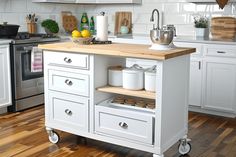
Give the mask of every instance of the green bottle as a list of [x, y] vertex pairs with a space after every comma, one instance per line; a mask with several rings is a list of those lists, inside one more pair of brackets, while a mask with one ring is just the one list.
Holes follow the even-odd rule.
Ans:
[[90, 20], [90, 31], [93, 36], [95, 33], [95, 28], [94, 17], [92, 16]]
[[81, 22], [80, 29], [81, 31], [85, 29], [89, 30], [89, 22], [88, 18], [87, 13], [83, 13], [81, 18]]

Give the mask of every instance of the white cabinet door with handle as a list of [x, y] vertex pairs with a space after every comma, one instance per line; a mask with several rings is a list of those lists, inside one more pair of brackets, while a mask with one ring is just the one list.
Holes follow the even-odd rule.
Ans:
[[8, 106], [12, 104], [11, 99], [11, 95], [10, 72], [10, 61], [9, 56], [10, 58], [9, 49], [9, 45], [0, 45], [0, 108], [4, 106]]

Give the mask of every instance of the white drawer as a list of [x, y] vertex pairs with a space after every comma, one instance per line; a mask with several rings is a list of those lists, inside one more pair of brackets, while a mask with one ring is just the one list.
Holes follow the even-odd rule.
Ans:
[[54, 70], [49, 69], [48, 71], [49, 79], [49, 89], [63, 92], [73, 94], [84, 96], [89, 96], [89, 75], [74, 73], [67, 72]]
[[230, 45], [217, 45], [213, 44], [215, 45], [209, 45], [205, 46], [205, 49], [206, 55], [211, 56], [215, 56], [230, 57], [236, 57], [236, 46]]
[[153, 144], [153, 129], [154, 119], [152, 116], [136, 114], [135, 112], [131, 112], [102, 106], [97, 105], [95, 108], [95, 129], [98, 134], [100, 133], [118, 138], [121, 138], [125, 140], [129, 140], [139, 142], [150, 144]]
[[88, 131], [88, 104], [89, 100], [87, 98], [71, 95], [66, 94], [58, 92], [50, 91], [49, 94], [50, 113], [49, 114], [51, 122], [58, 124], [56, 125], [61, 125], [64, 127], [72, 128], [77, 129], [84, 131]]
[[199, 55], [202, 54], [203, 49], [202, 48], [202, 44], [194, 43], [180, 42], [174, 42], [174, 46], [175, 45], [178, 47], [185, 47], [196, 48], [196, 52], [191, 54], [195, 55]]
[[82, 69], [89, 69], [89, 56], [84, 54], [72, 53], [54, 52], [49, 51], [45, 51], [44, 54], [45, 56], [46, 54], [47, 61], [46, 59], [47, 63], [45, 64], [60, 66], [73, 68]]

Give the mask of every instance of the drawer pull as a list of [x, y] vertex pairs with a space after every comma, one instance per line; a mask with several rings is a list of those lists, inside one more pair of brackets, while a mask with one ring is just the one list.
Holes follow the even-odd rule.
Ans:
[[123, 128], [124, 129], [128, 128], [128, 125], [124, 122], [119, 122], [119, 126]]
[[68, 86], [70, 86], [74, 83], [68, 79], [66, 79], [65, 82]]
[[66, 108], [65, 113], [70, 116], [72, 115], [72, 111], [68, 109], [67, 110]]
[[227, 53], [224, 51], [217, 51], [217, 53], [223, 54]]
[[71, 63], [73, 61], [69, 58], [65, 57], [64, 60], [66, 63]]

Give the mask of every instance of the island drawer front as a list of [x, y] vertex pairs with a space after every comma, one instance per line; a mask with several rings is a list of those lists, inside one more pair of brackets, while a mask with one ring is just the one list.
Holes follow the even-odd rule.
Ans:
[[74, 73], [62, 71], [53, 70], [49, 69], [48, 71], [49, 77], [49, 89], [52, 90], [68, 93], [78, 95], [89, 97], [89, 75], [83, 74]]
[[74, 53], [69, 53], [57, 52], [53, 52], [49, 51], [51, 52], [44, 53], [47, 62], [46, 64], [59, 66], [72, 68], [88, 70], [89, 68], [89, 55]]
[[50, 114], [49, 112], [50, 120], [50, 121], [59, 125], [63, 125], [63, 127], [78, 129], [82, 131], [88, 131], [88, 109], [89, 99], [82, 97], [66, 94], [58, 92], [50, 91], [49, 94]]
[[230, 45], [217, 45], [213, 44], [215, 45], [209, 45], [205, 46], [205, 49], [206, 55], [211, 56], [232, 57], [236, 57], [236, 46]]
[[130, 111], [122, 111], [118, 109], [116, 109], [100, 106], [96, 106], [95, 111], [95, 129], [98, 134], [101, 133], [106, 135], [110, 135], [115, 137], [125, 139], [123, 140], [128, 140], [145, 143], [149, 144], [153, 144], [153, 124], [154, 120], [152, 116], [135, 114], [134, 112], [130, 113], [127, 113]]

